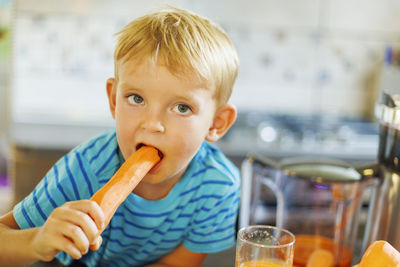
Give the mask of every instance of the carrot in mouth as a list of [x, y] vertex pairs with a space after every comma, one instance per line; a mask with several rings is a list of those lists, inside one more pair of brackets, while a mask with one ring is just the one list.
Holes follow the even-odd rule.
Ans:
[[102, 232], [108, 224], [119, 206], [129, 195], [144, 177], [161, 159], [158, 151], [156, 148], [149, 146], [141, 146], [138, 150], [131, 155], [122, 165], [119, 169], [106, 184], [95, 193], [90, 199], [98, 203], [105, 215], [105, 221], [104, 228], [100, 230]]

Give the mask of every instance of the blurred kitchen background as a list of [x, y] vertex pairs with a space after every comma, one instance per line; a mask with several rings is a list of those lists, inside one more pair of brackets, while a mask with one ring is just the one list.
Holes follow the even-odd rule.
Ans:
[[56, 160], [76, 145], [113, 126], [106, 99], [105, 80], [113, 75], [112, 51], [115, 41], [114, 34], [131, 20], [167, 3], [190, 10], [212, 19], [223, 27], [236, 45], [240, 59], [240, 72], [231, 100], [239, 109], [238, 121], [229, 133], [217, 143], [238, 166], [249, 152], [258, 152], [275, 159], [297, 156], [327, 157], [339, 159], [352, 164], [360, 164], [375, 161], [378, 147], [378, 126], [374, 116], [374, 106], [382, 87], [400, 85], [400, 2], [396, 0], [184, 0], [177, 1], [134, 0], [0, 0], [0, 215], [28, 194]]

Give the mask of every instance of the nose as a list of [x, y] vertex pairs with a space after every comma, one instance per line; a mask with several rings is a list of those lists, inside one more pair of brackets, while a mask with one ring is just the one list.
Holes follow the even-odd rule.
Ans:
[[143, 116], [141, 126], [141, 128], [151, 133], [161, 133], [165, 131], [165, 128], [163, 122], [163, 115], [162, 113], [155, 110], [148, 110]]

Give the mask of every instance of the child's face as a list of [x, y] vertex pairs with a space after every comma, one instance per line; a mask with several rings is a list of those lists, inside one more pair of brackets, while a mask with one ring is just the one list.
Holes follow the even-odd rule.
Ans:
[[154, 146], [163, 154], [162, 161], [146, 176], [142, 182], [154, 184], [162, 182], [172, 178], [179, 179], [203, 142], [211, 132], [216, 106], [212, 90], [206, 89], [201, 81], [193, 77], [179, 78], [173, 75], [162, 65], [153, 66], [145, 60], [141, 63], [135, 60], [129, 60], [119, 65], [118, 83], [113, 79], [109, 79], [107, 84], [111, 110], [116, 123], [117, 139], [123, 155], [126, 159], [137, 150], [138, 145], [143, 144]]

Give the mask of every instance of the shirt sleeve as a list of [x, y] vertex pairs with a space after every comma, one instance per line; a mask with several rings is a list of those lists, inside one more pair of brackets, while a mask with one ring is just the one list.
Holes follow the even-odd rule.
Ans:
[[236, 182], [230, 184], [226, 182], [217, 183], [206, 189], [203, 196], [206, 200], [201, 206], [196, 209], [194, 219], [191, 228], [188, 233], [188, 237], [184, 240], [184, 246], [189, 250], [200, 253], [213, 253], [227, 249], [234, 245], [236, 232], [236, 224], [238, 209], [240, 194], [239, 178], [237, 177]]
[[[21, 230], [24, 229], [42, 226], [45, 222], [53, 210], [67, 202], [82, 199], [89, 198], [93, 189], [91, 182], [89, 182], [90, 172], [87, 164], [85, 164], [84, 159], [77, 153], [73, 151], [63, 157], [51, 168], [43, 179], [39, 183], [29, 195], [14, 207], [13, 212], [14, 217]], [[56, 255], [63, 263], [67, 263], [73, 260], [63, 252]]]
[[89, 198], [93, 188], [91, 183], [88, 179], [90, 175], [89, 168], [85, 167], [84, 160], [78, 153], [71, 152], [60, 159], [49, 171], [29, 195], [14, 207], [13, 211], [15, 219], [21, 229], [24, 229], [43, 225], [47, 218], [55, 208], [61, 206], [66, 202], [80, 199]]

